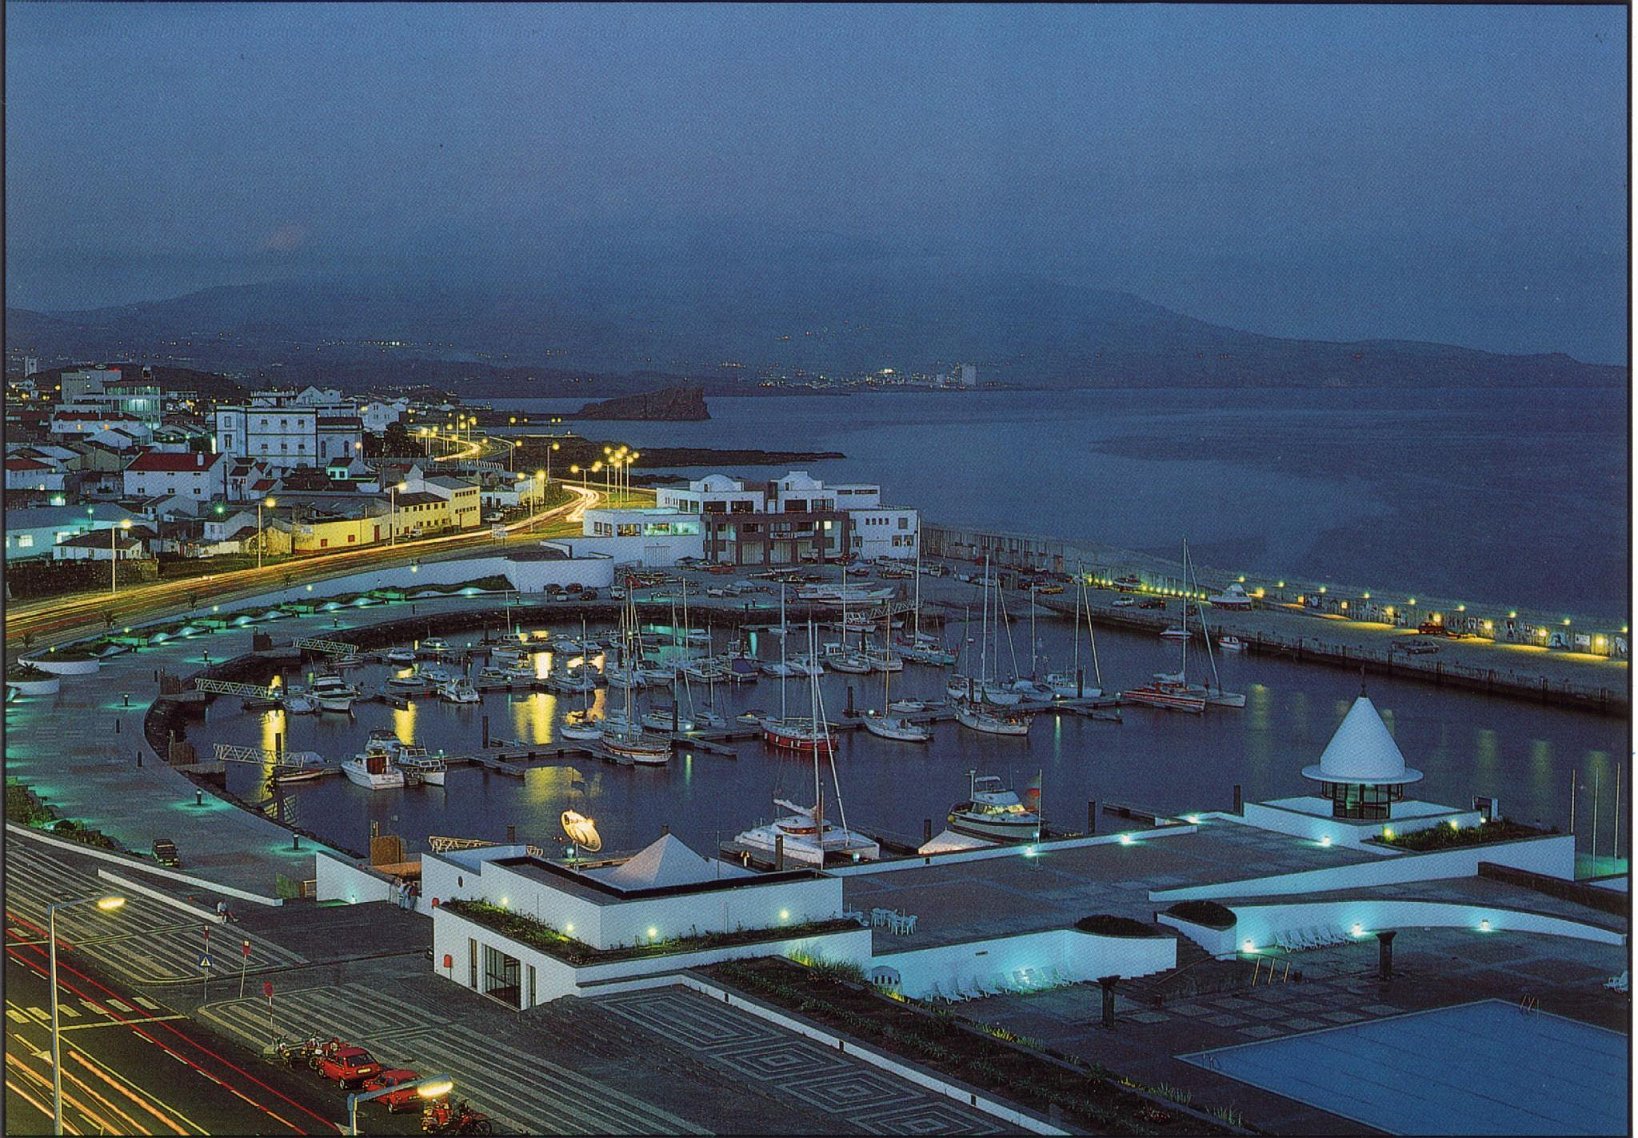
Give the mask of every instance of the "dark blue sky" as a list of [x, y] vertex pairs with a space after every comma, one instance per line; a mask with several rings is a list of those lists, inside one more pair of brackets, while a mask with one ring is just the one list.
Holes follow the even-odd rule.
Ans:
[[733, 7], [7, 5], [7, 303], [67, 309], [173, 294], [208, 285], [311, 273], [377, 274], [448, 263], [499, 284], [520, 260], [538, 268], [572, 248], [594, 257], [604, 242], [701, 250], [817, 232], [834, 246], [1037, 272], [1077, 283], [1126, 289], [1204, 319], [1286, 336], [1433, 339], [1504, 351], [1561, 351], [1599, 362], [1626, 362], [1627, 14], [1621, 7]]

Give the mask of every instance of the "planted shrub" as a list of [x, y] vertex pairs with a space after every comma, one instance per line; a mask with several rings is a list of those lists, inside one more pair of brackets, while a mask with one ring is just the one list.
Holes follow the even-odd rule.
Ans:
[[1168, 914], [1192, 923], [1219, 930], [1231, 928], [1236, 924], [1236, 917], [1232, 910], [1218, 902], [1207, 900], [1188, 900], [1176, 903], [1166, 910]]
[[1151, 925], [1131, 918], [1108, 914], [1099, 914], [1082, 918], [1075, 922], [1074, 928], [1083, 932], [1106, 936], [1137, 938], [1153, 938], [1165, 935]]

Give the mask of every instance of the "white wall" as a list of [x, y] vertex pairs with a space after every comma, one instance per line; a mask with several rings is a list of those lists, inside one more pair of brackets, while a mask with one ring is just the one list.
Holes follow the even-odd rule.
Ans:
[[983, 988], [1025, 989], [1054, 983], [1089, 981], [1108, 974], [1131, 978], [1175, 967], [1177, 942], [1173, 937], [1131, 938], [1102, 936], [1071, 929], [1059, 929], [986, 940], [875, 955], [869, 965], [893, 968], [900, 974], [900, 992], [912, 998], [932, 996], [935, 986], [947, 996]]
[[[1364, 844], [1380, 836], [1384, 827], [1390, 827], [1399, 835], [1447, 824], [1453, 819], [1465, 829], [1477, 825], [1483, 817], [1478, 811], [1441, 810], [1424, 803], [1395, 803], [1395, 807], [1407, 806], [1424, 808], [1414, 813], [1377, 821], [1338, 819], [1330, 816], [1330, 801], [1315, 797], [1244, 804], [1243, 817], [1225, 816], [1230, 820], [1263, 829], [1318, 841], [1321, 837], [1329, 836], [1335, 845], [1392, 855], [1393, 851]], [[1321, 813], [1311, 814], [1298, 809], [1281, 809], [1278, 804], [1282, 801], [1314, 806]]]
[[392, 900], [392, 883], [381, 876], [367, 871], [326, 853], [320, 852], [315, 855], [316, 897], [319, 901], [337, 900], [352, 903], [361, 903]]
[[683, 557], [703, 558], [704, 552], [704, 535], [666, 535], [623, 537], [594, 537], [586, 536], [563, 540], [555, 543], [571, 550], [574, 555], [606, 557], [623, 564], [635, 563], [646, 567], [671, 568]]
[[1150, 890], [1150, 900], [1163, 903], [1194, 899], [1213, 899], [1284, 895], [1354, 889], [1409, 882], [1476, 876], [1478, 863], [1484, 861], [1532, 871], [1567, 880], [1574, 879], [1574, 836], [1565, 834], [1427, 853], [1405, 853], [1378, 861], [1181, 888]]
[[518, 590], [525, 593], [541, 593], [549, 584], [568, 585], [577, 583], [583, 586], [606, 588], [613, 584], [615, 560], [601, 553], [576, 549], [574, 557], [565, 560], [505, 561], [501, 570]]
[[[665, 973], [672, 973], [725, 960], [777, 955], [803, 955], [868, 965], [870, 948], [870, 931], [863, 928], [825, 935], [647, 957], [575, 967], [439, 907], [434, 913], [433, 972], [463, 986], [469, 986], [472, 941], [476, 941], [480, 985], [482, 981], [482, 951], [486, 944], [519, 959], [524, 1001], [528, 1001], [528, 967], [536, 969], [535, 999], [538, 1004], [569, 995], [595, 994], [614, 989], [601, 988], [593, 992], [582, 991], [586, 986]], [[444, 968], [444, 956], [453, 957], [452, 968]]]
[[1277, 933], [1314, 926], [1349, 929], [1357, 922], [1368, 937], [1377, 931], [1437, 927], [1479, 930], [1481, 921], [1489, 919], [1492, 933], [1533, 933], [1565, 936], [1615, 945], [1625, 944], [1627, 938], [1619, 933], [1556, 917], [1476, 904], [1415, 901], [1378, 898], [1254, 906], [1231, 906], [1238, 917], [1234, 942], [1236, 946], [1248, 939], [1260, 947], [1274, 944]]

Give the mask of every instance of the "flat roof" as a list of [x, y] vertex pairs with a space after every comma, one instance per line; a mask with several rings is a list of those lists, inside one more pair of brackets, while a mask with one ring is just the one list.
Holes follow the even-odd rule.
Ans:
[[1202, 885], [1380, 860], [1380, 855], [1263, 830], [1242, 824], [1207, 818], [1192, 832], [1132, 831], [1134, 840], [1056, 850], [1048, 844], [1039, 857], [1015, 856], [985, 859], [947, 859], [894, 871], [843, 875], [845, 904], [852, 910], [893, 909], [918, 916], [916, 936], [909, 940], [877, 930], [878, 950], [893, 951], [1065, 928], [1087, 915], [1109, 913], [1147, 921], [1171, 902], [1149, 900], [1149, 891]]

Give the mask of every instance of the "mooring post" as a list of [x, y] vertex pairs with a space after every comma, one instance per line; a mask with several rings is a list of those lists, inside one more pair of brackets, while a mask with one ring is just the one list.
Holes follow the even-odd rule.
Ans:
[[1098, 977], [1097, 982], [1101, 986], [1102, 998], [1102, 1026], [1111, 1029], [1115, 1027], [1115, 986], [1120, 979], [1119, 975]]
[[1243, 797], [1242, 786], [1239, 784], [1234, 784], [1233, 789], [1233, 813], [1237, 815], [1243, 815]]
[[1097, 833], [1097, 827], [1096, 800], [1088, 800], [1087, 809], [1087, 831], [1089, 835]]
[[774, 867], [776, 871], [782, 871], [784, 868], [784, 849], [785, 839], [783, 834], [776, 835], [774, 855]]
[[1393, 979], [1393, 940], [1396, 935], [1396, 930], [1381, 931], [1376, 934], [1379, 944], [1379, 979], [1384, 982]]

